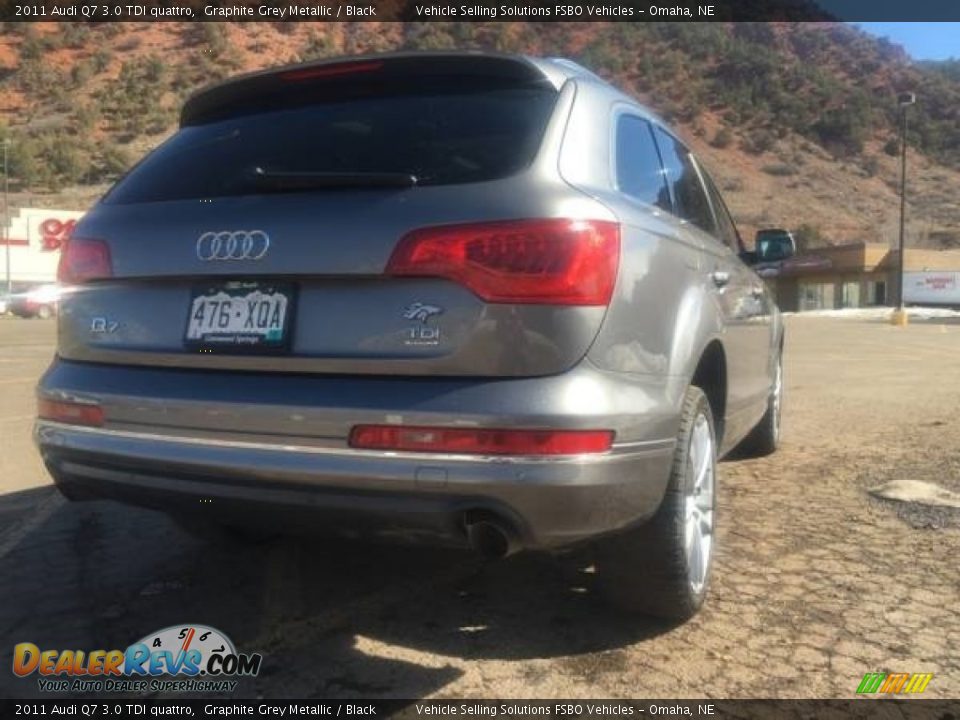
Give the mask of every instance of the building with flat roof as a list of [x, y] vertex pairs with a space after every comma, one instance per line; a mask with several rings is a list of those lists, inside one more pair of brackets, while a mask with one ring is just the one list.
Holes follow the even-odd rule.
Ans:
[[[773, 266], [758, 267], [758, 271], [773, 289], [779, 306], [783, 311], [796, 311], [889, 305], [896, 300], [898, 261], [899, 251], [880, 243], [858, 243], [816, 248]], [[905, 254], [905, 302], [956, 306], [960, 304], [960, 250], [939, 250], [907, 248]]]
[[20, 208], [10, 218], [10, 226], [0, 237], [0, 292], [5, 291], [7, 281], [14, 292], [24, 291], [35, 286], [55, 282], [61, 248], [75, 225], [83, 213], [78, 211], [43, 208]]

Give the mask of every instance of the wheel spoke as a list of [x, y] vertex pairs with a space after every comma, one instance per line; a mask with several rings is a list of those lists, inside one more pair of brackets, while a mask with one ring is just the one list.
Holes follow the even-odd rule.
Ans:
[[712, 535], [713, 529], [713, 515], [712, 511], [707, 511], [698, 513], [700, 523], [701, 535]]
[[[712, 545], [712, 534], [705, 533], [700, 536], [700, 545], [699, 554], [701, 558], [709, 558], [711, 553]], [[698, 577], [699, 584], [702, 586], [706, 579], [707, 565], [706, 561], [701, 564], [700, 573]]]
[[709, 429], [704, 418], [702, 420], [702, 425], [698, 423], [696, 430], [695, 443], [697, 448], [696, 471], [694, 486], [696, 490], [702, 491], [706, 477], [711, 467], [711, 458], [712, 452]]
[[692, 498], [687, 498], [685, 514], [685, 545], [689, 548], [695, 541], [695, 534], [697, 530], [698, 518], [699, 514]]
[[687, 554], [688, 558], [688, 566], [689, 578], [695, 590], [699, 590], [699, 587], [702, 582], [704, 558], [702, 554], [703, 548], [702, 536], [700, 534], [698, 525], [694, 524], [692, 541], [689, 545]]
[[713, 494], [712, 488], [707, 492], [702, 492], [694, 498], [696, 507], [701, 514], [711, 513], [713, 506]]
[[701, 592], [708, 572], [713, 542], [715, 463], [713, 438], [707, 418], [701, 414], [696, 419], [692, 427], [687, 463], [689, 484], [684, 504], [684, 539], [689, 583], [694, 592]]
[[708, 474], [709, 474], [711, 467], [710, 449], [706, 449], [702, 454], [695, 484], [695, 487], [698, 491], [703, 492], [705, 488], [705, 484], [709, 482]]
[[782, 360], [778, 361], [775, 377], [775, 381], [773, 403], [773, 427], [775, 435], [779, 437], [782, 407], [783, 379]]

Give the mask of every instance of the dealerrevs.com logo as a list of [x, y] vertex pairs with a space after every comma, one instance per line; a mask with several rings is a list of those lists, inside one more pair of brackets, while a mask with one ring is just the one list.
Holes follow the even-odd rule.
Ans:
[[25, 642], [15, 645], [13, 657], [13, 673], [22, 679], [37, 674], [39, 691], [51, 692], [232, 692], [238, 683], [236, 678], [256, 676], [260, 670], [262, 655], [258, 653], [238, 653], [232, 641], [224, 633], [207, 626], [192, 624], [167, 627], [149, 635], [121, 650], [41, 650], [36, 644]]

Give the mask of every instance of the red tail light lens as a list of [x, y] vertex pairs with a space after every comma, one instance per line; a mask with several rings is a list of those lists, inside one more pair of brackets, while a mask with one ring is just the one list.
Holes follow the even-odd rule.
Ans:
[[427, 427], [411, 427], [372, 425], [362, 425], [352, 428], [349, 440], [350, 446], [355, 448], [464, 454], [513, 455], [565, 455], [606, 452], [611, 448], [614, 436], [613, 431], [599, 430], [567, 430], [561, 431], [486, 429], [458, 429]]
[[607, 305], [612, 295], [619, 261], [620, 236], [618, 223], [594, 220], [539, 219], [490, 223], [431, 227], [417, 230], [403, 237], [391, 257], [386, 272], [393, 276], [443, 277], [462, 284], [487, 302], [568, 305]]
[[62, 249], [57, 274], [58, 282], [66, 284], [77, 284], [97, 279], [108, 278], [112, 276], [112, 263], [109, 247], [105, 241], [71, 237], [65, 243]]
[[48, 420], [70, 424], [99, 427], [103, 425], [104, 418], [103, 409], [99, 405], [58, 401], [41, 398], [38, 402], [38, 415], [40, 419]]

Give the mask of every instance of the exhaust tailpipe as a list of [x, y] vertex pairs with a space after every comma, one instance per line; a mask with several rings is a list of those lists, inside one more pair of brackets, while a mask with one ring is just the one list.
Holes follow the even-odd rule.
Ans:
[[487, 518], [472, 520], [468, 516], [465, 525], [467, 537], [470, 547], [485, 559], [502, 559], [520, 550], [520, 544], [516, 534], [508, 525], [494, 518]]

